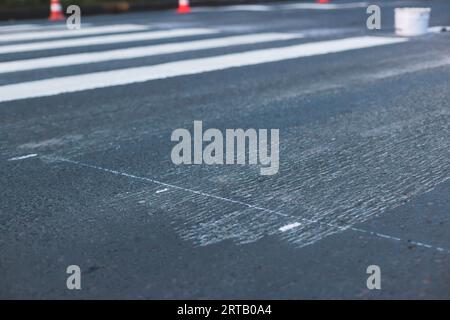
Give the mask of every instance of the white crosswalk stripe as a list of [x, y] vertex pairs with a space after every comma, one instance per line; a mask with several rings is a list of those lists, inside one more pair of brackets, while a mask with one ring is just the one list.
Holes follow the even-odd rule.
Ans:
[[36, 32], [27, 32], [8, 34], [4, 35], [0, 35], [0, 42], [7, 42], [45, 39], [58, 38], [76, 37], [93, 35], [108, 34], [116, 33], [120, 32], [141, 31], [149, 29], [147, 26], [142, 25], [128, 24], [123, 25], [103, 26], [83, 28], [78, 30], [70, 30], [66, 28], [61, 30], [48, 31]]
[[39, 26], [34, 24], [20, 24], [18, 25], [10, 25], [0, 26], [0, 32], [11, 32], [22, 31], [29, 30], [27, 31], [33, 30], [37, 28], [39, 28]]
[[287, 4], [282, 6], [283, 9], [290, 10], [294, 9], [315, 10], [329, 10], [350, 9], [367, 8], [370, 4], [367, 2], [352, 2], [350, 3], [301, 3]]
[[158, 31], [143, 32], [91, 37], [43, 42], [21, 44], [0, 46], [0, 54], [24, 52], [43, 50], [67, 48], [80, 47], [86, 47], [96, 45], [112, 44], [161, 39], [177, 37], [182, 37], [211, 34], [218, 32], [212, 29], [196, 28], [186, 28], [184, 29], [178, 29]]
[[[25, 42], [0, 45], [0, 103], [3, 102], [50, 96], [61, 94], [136, 83], [255, 65], [366, 48], [393, 44], [409, 41], [405, 38], [372, 36], [357, 36], [331, 40], [307, 42], [308, 32], [283, 33], [279, 32], [224, 34], [219, 29], [203, 28], [180, 28], [144, 31], [153, 28], [149, 25], [125, 24], [124, 25], [100, 26], [83, 29], [78, 38], [56, 39], [66, 32], [50, 30], [45, 26], [24, 25], [20, 28], [35, 27], [43, 30], [31, 32], [35, 37], [28, 36], [26, 32], [22, 32], [0, 35], [0, 39], [20, 39]], [[89, 71], [91, 67], [85, 68], [65, 68], [69, 66], [93, 65], [107, 62], [116, 62], [110, 65], [103, 64], [95, 71]], [[12, 60], [10, 53], [27, 53], [26, 59]], [[322, 36], [342, 37], [344, 34], [325, 32]], [[121, 47], [104, 49], [96, 46], [105, 44]], [[52, 54], [52, 49], [65, 49], [63, 54]], [[175, 56], [192, 51], [190, 58]], [[70, 53], [70, 48], [80, 48], [82, 52]], [[229, 48], [223, 53], [207, 50], [215, 50]], [[133, 67], [127, 66], [126, 60], [132, 60]], [[129, 47], [123, 48], [123, 43], [130, 43]], [[199, 51], [203, 51], [200, 57], [195, 57]], [[40, 73], [28, 73], [39, 69]], [[130, 42], [145, 42], [136, 45]], [[164, 43], [153, 43], [162, 39]], [[1, 61], [6, 54], [7, 60]], [[256, 44], [260, 48], [253, 48]], [[17, 71], [23, 74], [16, 75]], [[154, 56], [161, 58], [149, 58]]]
[[193, 10], [195, 12], [234, 12], [238, 11], [245, 12], [262, 12], [284, 10], [340, 10], [353, 9], [366, 8], [371, 4], [367, 2], [351, 2], [329, 3], [308, 3], [302, 2], [300, 3], [276, 4], [276, 3], [269, 5], [254, 5], [250, 4], [238, 5], [223, 6], [215, 7], [194, 7]]
[[194, 12], [216, 12], [220, 11], [223, 12], [230, 11], [228, 12], [239, 11], [253, 11], [257, 12], [264, 11], [270, 11], [274, 9], [273, 7], [266, 5], [229, 5], [231, 6], [209, 7], [199, 7], [193, 8]]
[[226, 47], [233, 46], [293, 39], [303, 37], [299, 34], [267, 33], [257, 34], [233, 36], [218, 38], [174, 43], [136, 47], [124, 49], [111, 50], [91, 53], [71, 54], [61, 56], [22, 60], [0, 63], [0, 73], [23, 71], [83, 64], [108, 61], [129, 59], [142, 57], [146, 57], [165, 54]]
[[[0, 86], [0, 102], [50, 96], [60, 94], [135, 83], [214, 71], [261, 64], [305, 57], [346, 51], [405, 42], [408, 39], [388, 37], [374, 37], [364, 36], [341, 39], [298, 44], [275, 48], [261, 49], [228, 54], [224, 54], [201, 58], [182, 60], [154, 65], [80, 74], [74, 75], [16, 83]], [[250, 38], [236, 36], [230, 43], [245, 43]], [[200, 42], [198, 49], [205, 49], [213, 47], [212, 42]], [[172, 53], [166, 48], [171, 48], [176, 51], [176, 46], [170, 47], [163, 47], [159, 46], [160, 53]], [[259, 35], [261, 40], [275, 40], [277, 36]], [[206, 29], [192, 29], [201, 34], [207, 34], [212, 30]], [[195, 51], [195, 42], [188, 42], [184, 45]], [[220, 37], [214, 45], [225, 44], [227, 40]], [[173, 35], [179, 35], [181, 30], [172, 30]], [[51, 64], [51, 60], [45, 60], [47, 64]], [[60, 57], [59, 63], [66, 58]], [[250, 35], [257, 39], [258, 35]], [[104, 55], [102, 61], [107, 61]], [[166, 35], [172, 31], [166, 31]], [[175, 45], [183, 45], [181, 42]], [[132, 55], [137, 53], [130, 51]], [[289, 39], [288, 35], [285, 39]]]
[[[29, 32], [33, 32], [35, 35], [39, 33], [37, 32], [56, 30], [61, 30], [59, 31], [67, 30], [67, 26], [65, 24], [51, 25], [26, 24], [20, 24], [18, 25], [8, 25], [0, 26], [0, 35], [8, 33], [9, 34], [17, 34], [25, 31]], [[93, 24], [84, 22], [81, 25], [83, 29], [89, 27]]]

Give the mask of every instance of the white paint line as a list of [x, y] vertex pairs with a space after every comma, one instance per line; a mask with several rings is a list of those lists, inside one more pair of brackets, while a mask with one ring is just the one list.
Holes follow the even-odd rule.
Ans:
[[169, 189], [168, 188], [164, 188], [164, 189], [157, 190], [156, 193], [157, 194], [168, 191]]
[[101, 26], [97, 26], [75, 30], [64, 29], [51, 31], [31, 32], [16, 33], [10, 34], [0, 35], [0, 42], [20, 41], [35, 40], [48, 39], [55, 38], [78, 37], [103, 34], [126, 32], [149, 30], [148, 26], [133, 24], [122, 24], [124, 25]]
[[32, 24], [21, 24], [17, 25], [8, 25], [0, 26], [0, 32], [10, 32], [27, 30], [31, 30], [38, 27], [38, 25]]
[[195, 7], [193, 8], [193, 12], [224, 12], [231, 11], [229, 12], [240, 11], [244, 11], [249, 12], [253, 11], [258, 12], [270, 11], [273, 10], [273, 6], [263, 5], [234, 5], [232, 6], [208, 7]]
[[[67, 30], [67, 26], [65, 24], [51, 25], [26, 24], [23, 24], [19, 25], [10, 25], [0, 26], [0, 34], [8, 32], [9, 33], [16, 33], [27, 31], [34, 32], [32, 31], [54, 30]], [[91, 27], [93, 23], [82, 23], [81, 26], [82, 28]]]
[[185, 60], [150, 66], [123, 69], [70, 76], [0, 86], [0, 102], [56, 95], [62, 93], [75, 92], [99, 88], [129, 84], [186, 75], [190, 75], [237, 67], [247, 66], [317, 55], [325, 54], [372, 47], [403, 42], [408, 40], [403, 38], [377, 37], [355, 37], [345, 39], [317, 42], [277, 48], [255, 50], [206, 58]]
[[280, 226], [279, 231], [284, 232], [285, 232], [292, 229], [297, 227], [301, 225], [301, 223], [297, 222], [295, 222], [281, 227]]
[[450, 26], [433, 26], [428, 28], [428, 32], [433, 33], [450, 32]]
[[[300, 3], [284, 4], [277, 7], [277, 8], [290, 10], [294, 9], [305, 10], [339, 10], [354, 9], [358, 9], [367, 8], [371, 3], [366, 1], [358, 2], [336, 3], [332, 1], [329, 3], [303, 3], [305, 2]], [[379, 4], [383, 7], [389, 7], [404, 6], [405, 4], [403, 0], [397, 1], [390, 0], [389, 2], [386, 2]]]
[[376, 232], [350, 226], [340, 226], [329, 223], [322, 223], [322, 222], [300, 217], [296, 217], [288, 214], [270, 209], [223, 197], [214, 195], [199, 191], [162, 182], [155, 179], [133, 175], [123, 172], [81, 162], [73, 160], [58, 157], [58, 158], [42, 156], [42, 158], [52, 161], [56, 161], [68, 163], [82, 167], [88, 168], [101, 171], [115, 175], [137, 180], [144, 181], [172, 188], [178, 190], [184, 191], [203, 196], [235, 204], [239, 204], [244, 206], [250, 208], [274, 214], [292, 219], [304, 221], [310, 223], [317, 223], [323, 225], [332, 227], [341, 230], [341, 231], [350, 230], [374, 236], [385, 239], [414, 244], [415, 245], [445, 253], [450, 254], [450, 250], [448, 249], [410, 240], [406, 241], [400, 238]]
[[450, 250], [442, 247], [426, 244], [422, 242], [414, 241], [410, 240], [406, 241], [400, 238], [380, 233], [363, 229], [354, 227], [351, 227], [350, 230], [351, 230], [363, 233], [368, 234], [382, 238], [402, 242], [406, 242], [417, 246], [436, 250], [441, 252], [450, 253]]
[[227, 6], [221, 7], [222, 11], [269, 11], [273, 8], [271, 6], [265, 5], [230, 5], [232, 6]]
[[210, 39], [155, 45], [136, 47], [98, 52], [74, 54], [41, 58], [12, 61], [0, 63], [0, 73], [23, 71], [64, 66], [77, 65], [89, 63], [95, 63], [114, 60], [120, 60], [174, 53], [225, 47], [266, 42], [286, 40], [303, 37], [298, 34], [276, 33], [263, 33], [259, 34], [232, 36], [214, 39]]
[[233, 11], [262, 12], [281, 10], [303, 9], [308, 10], [333, 10], [348, 9], [367, 8], [370, 4], [367, 2], [352, 2], [350, 3], [330, 3], [326, 4], [314, 3], [297, 3], [278, 5], [235, 5], [231, 6], [209, 7], [199, 7], [193, 8], [193, 12], [224, 12], [228, 11], [233, 12]]
[[9, 45], [0, 46], [0, 54], [35, 51], [40, 50], [45, 50], [63, 48], [67, 48], [97, 45], [120, 43], [171, 38], [211, 34], [219, 32], [215, 30], [199, 28], [187, 28], [183, 29], [178, 29], [157, 31], [132, 33], [113, 35], [108, 35], [75, 39], [37, 42], [33, 43]]
[[38, 154], [30, 154], [26, 155], [17, 157], [14, 157], [7, 160], [9, 161], [14, 161], [26, 159], [38, 156]]
[[175, 185], [162, 182], [155, 179], [144, 177], [138, 176], [115, 170], [109, 169], [72, 160], [58, 157], [57, 158], [53, 157], [42, 156], [43, 159], [47, 159], [51, 161], [56, 161], [70, 163], [79, 166], [98, 170], [102, 171], [116, 175], [138, 180], [149, 182], [165, 187], [188, 192], [202, 196], [232, 203], [241, 205], [249, 208], [263, 211], [272, 213], [280, 216], [293, 218], [288, 215], [280, 212], [250, 204], [244, 202], [223, 197], [210, 194], [204, 192], [182, 187]]
[[318, 10], [332, 10], [347, 9], [366, 8], [369, 6], [369, 2], [353, 2], [351, 3], [326, 3], [322, 4], [318, 3], [298, 3], [282, 5], [281, 8], [289, 10], [294, 9]]

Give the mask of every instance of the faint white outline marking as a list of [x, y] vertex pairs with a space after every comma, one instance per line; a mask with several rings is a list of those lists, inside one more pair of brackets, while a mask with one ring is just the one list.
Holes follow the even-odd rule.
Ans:
[[[195, 190], [166, 183], [150, 178], [143, 177], [102, 167], [60, 157], [41, 156], [42, 159], [46, 159], [50, 161], [56, 161], [70, 163], [79, 166], [98, 170], [120, 176], [122, 176], [138, 180], [150, 182], [167, 187], [185, 191], [211, 198], [242, 205], [251, 208], [275, 214], [295, 220], [302, 220], [311, 223], [316, 223], [339, 229], [342, 231], [351, 230], [362, 233], [375, 236], [381, 238], [403, 242], [430, 249], [433, 249], [440, 252], [444, 252], [450, 255], [450, 250], [442, 247], [439, 247], [424, 243], [410, 240], [407, 241], [400, 238], [376, 232], [350, 226], [345, 226], [343, 227], [328, 223], [323, 223], [319, 221], [289, 215], [284, 213], [269, 209], [250, 204], [244, 202], [222, 197]], [[299, 221], [285, 226], [291, 226], [297, 223], [301, 224]]]

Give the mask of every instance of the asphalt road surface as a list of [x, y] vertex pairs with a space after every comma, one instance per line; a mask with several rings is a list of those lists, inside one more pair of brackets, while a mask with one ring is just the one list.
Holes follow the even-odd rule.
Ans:
[[[382, 30], [367, 30], [367, 3], [346, 1], [321, 6], [295, 2], [213, 8], [196, 8], [188, 16], [166, 11], [82, 18], [81, 31], [67, 31], [63, 24], [34, 21], [0, 24], [0, 298], [147, 298], [151, 299], [206, 298], [288, 299], [307, 298], [450, 298], [450, 132], [450, 32], [438, 32], [415, 38], [395, 37], [393, 9], [398, 6], [431, 6], [431, 26], [450, 26], [450, 1], [407, 1], [381, 1]], [[279, 129], [279, 172], [274, 175], [261, 175], [259, 165], [175, 165], [171, 159], [171, 133], [179, 127], [192, 131], [194, 120], [202, 121], [205, 129]], [[67, 290], [67, 266], [76, 264], [82, 269], [81, 290]], [[381, 267], [381, 289], [369, 290], [366, 283], [369, 264]]]

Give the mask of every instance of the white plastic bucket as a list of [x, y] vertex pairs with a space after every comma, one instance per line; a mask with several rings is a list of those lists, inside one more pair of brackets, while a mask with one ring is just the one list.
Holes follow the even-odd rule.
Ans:
[[400, 36], [417, 36], [422, 35], [427, 33], [429, 23], [431, 8], [395, 8], [395, 26], [396, 34]]

